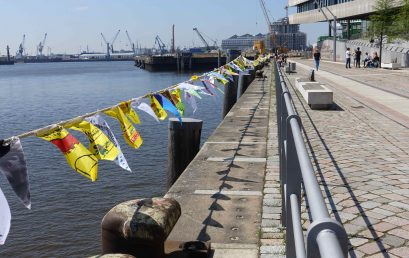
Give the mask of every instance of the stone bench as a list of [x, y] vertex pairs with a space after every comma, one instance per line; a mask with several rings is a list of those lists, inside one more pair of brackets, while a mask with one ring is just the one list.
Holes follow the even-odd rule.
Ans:
[[318, 82], [312, 82], [307, 79], [297, 78], [296, 77], [295, 82], [296, 87], [303, 97], [309, 106], [313, 109], [328, 109], [332, 106], [333, 102], [333, 92], [322, 84]]
[[395, 70], [393, 69], [398, 69], [402, 66], [398, 63], [381, 63], [381, 68], [390, 69]]

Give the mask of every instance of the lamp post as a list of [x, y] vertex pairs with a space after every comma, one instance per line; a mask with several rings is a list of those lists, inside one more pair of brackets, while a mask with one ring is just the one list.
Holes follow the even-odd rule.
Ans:
[[[333, 61], [336, 62], [336, 35], [337, 31], [336, 27], [337, 19], [335, 15], [331, 12], [327, 6], [325, 6], [325, 7], [329, 13], [330, 13], [333, 18], [334, 24], [331, 25], [331, 27], [333, 31]], [[320, 5], [317, 0], [314, 0], [314, 3], [317, 4], [318, 7], [320, 12], [324, 15], [325, 19], [331, 24], [331, 22], [328, 18], [327, 16], [323, 11]]]

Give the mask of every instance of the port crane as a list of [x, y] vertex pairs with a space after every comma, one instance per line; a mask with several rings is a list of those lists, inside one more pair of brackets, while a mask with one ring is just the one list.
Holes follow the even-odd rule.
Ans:
[[158, 44], [160, 50], [160, 54], [166, 53], [165, 52], [165, 47], [166, 47], [165, 45], [159, 36], [157, 35], [155, 38], [155, 45]]
[[135, 45], [132, 41], [127, 30], [126, 29], [126, 34], [128, 39], [133, 52], [135, 55]]
[[113, 45], [117, 38], [120, 32], [120, 31], [119, 29], [113, 38], [110, 44], [109, 42], [108, 42], [102, 32], [101, 35], [107, 47], [107, 53], [106, 55], [108, 59], [110, 57], [110, 53], [114, 53]]
[[21, 43], [20, 44], [16, 55], [20, 58], [22, 58], [24, 56], [25, 50], [25, 34], [23, 34], [23, 38]]
[[43, 40], [38, 44], [37, 49], [37, 56], [43, 56], [43, 51], [45, 44], [47, 36], [47, 33], [45, 33]]
[[[202, 42], [204, 43], [207, 50], [210, 51], [212, 48], [204, 38], [197, 28], [196, 27], [192, 29], [198, 34], [198, 35]], [[211, 39], [209, 39], [213, 41], [214, 45], [214, 48], [217, 44], [217, 42]]]

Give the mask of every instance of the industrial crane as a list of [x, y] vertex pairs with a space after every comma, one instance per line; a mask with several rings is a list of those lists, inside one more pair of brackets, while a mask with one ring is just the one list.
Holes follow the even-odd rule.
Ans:
[[126, 34], [128, 39], [133, 52], [135, 55], [135, 45], [132, 41], [127, 30], [126, 29]]
[[[210, 46], [199, 31], [196, 27], [192, 29], [197, 33], [199, 37], [205, 45], [206, 48], [209, 52], [211, 49], [211, 47]], [[213, 41], [215, 47], [217, 45], [216, 41], [215, 41], [211, 39], [209, 39]]]
[[113, 45], [119, 34], [120, 30], [118, 30], [111, 42], [111, 43], [108, 42], [102, 32], [101, 35], [107, 47], [107, 55], [106, 55], [108, 59], [110, 57], [110, 53], [114, 53]]
[[264, 17], [266, 21], [269, 31], [270, 34], [274, 33], [272, 31], [272, 25], [271, 27], [272, 23], [271, 20], [267, 11], [266, 5], [264, 0], [259, 0], [261, 6], [262, 12], [263, 10]]
[[166, 47], [165, 45], [158, 35], [155, 38], [155, 45], [158, 44], [160, 50], [160, 54], [166, 53], [165, 52], [165, 47]]
[[43, 56], [43, 49], [45, 45], [45, 42], [47, 37], [47, 33], [45, 33], [43, 40], [38, 44], [37, 49], [37, 55], [39, 56]]
[[264, 0], [259, 0], [260, 5], [264, 15], [264, 17], [266, 21], [268, 28], [270, 40], [273, 46], [274, 45], [275, 47], [276, 43], [275, 40], [276, 42], [275, 34], [273, 30], [273, 28], [271, 20], [267, 10], [266, 4]]
[[25, 48], [25, 35], [24, 33], [22, 41], [19, 46], [18, 51], [16, 55], [20, 58], [22, 58], [24, 56]]

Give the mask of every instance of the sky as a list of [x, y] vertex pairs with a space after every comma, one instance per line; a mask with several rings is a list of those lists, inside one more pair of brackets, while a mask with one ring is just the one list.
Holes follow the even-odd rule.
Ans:
[[[1, 11], [0, 20], [0, 53], [4, 55], [6, 45], [10, 45], [11, 53], [15, 54], [24, 34], [26, 35], [26, 53], [31, 54], [36, 54], [36, 47], [43, 38], [45, 33], [48, 33], [44, 53], [78, 53], [85, 50], [103, 52], [105, 51], [101, 31], [110, 43], [117, 30], [122, 30], [114, 44], [115, 50], [124, 49], [130, 49], [130, 44], [124, 31], [128, 31], [133, 42], [139, 44], [143, 47], [153, 47], [156, 35], [160, 37], [166, 45], [170, 45], [172, 24], [175, 24], [175, 40], [176, 46], [182, 47], [202, 46], [201, 41], [193, 30], [195, 26], [208, 38], [215, 40], [220, 45], [222, 40], [234, 35], [267, 33], [267, 26], [258, 0], [34, 0], [0, 0]], [[317, 37], [327, 33], [327, 28], [325, 24], [301, 25], [301, 30], [307, 33], [307, 42], [313, 44]], [[271, 17], [276, 20], [285, 16], [284, 6], [289, 2], [285, 0], [265, 0]], [[290, 9], [290, 13], [294, 12], [294, 8]]]

